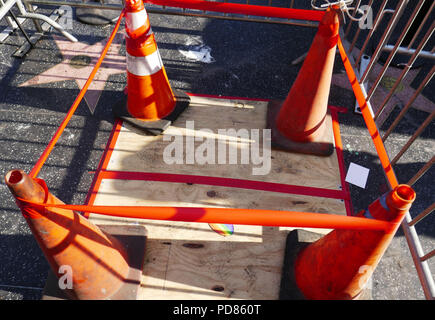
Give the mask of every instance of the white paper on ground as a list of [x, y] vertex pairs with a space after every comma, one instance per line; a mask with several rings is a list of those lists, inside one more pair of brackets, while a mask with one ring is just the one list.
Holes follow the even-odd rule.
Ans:
[[365, 188], [369, 173], [370, 169], [361, 166], [352, 162], [351, 161], [345, 180], [347, 182], [353, 184], [362, 188]]
[[205, 63], [212, 63], [216, 61], [211, 55], [211, 48], [202, 43], [201, 37], [191, 37], [187, 39], [185, 46], [183, 48], [179, 48], [179, 52], [183, 55], [190, 60], [195, 61], [199, 61]]

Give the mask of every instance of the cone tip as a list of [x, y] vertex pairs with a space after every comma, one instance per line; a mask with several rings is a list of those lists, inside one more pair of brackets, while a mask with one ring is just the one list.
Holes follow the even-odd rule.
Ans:
[[331, 7], [328, 7], [328, 8], [325, 13], [319, 26], [322, 29], [329, 29], [329, 30], [332, 34], [333, 35], [338, 34], [339, 30], [340, 21], [339, 16], [339, 8], [335, 6]]
[[127, 11], [134, 11], [142, 9], [144, 7], [143, 2], [142, 0], [125, 0], [125, 7]]
[[411, 203], [415, 200], [416, 196], [416, 194], [414, 190], [409, 185], [403, 184], [399, 184], [395, 189], [395, 194], [398, 200], [409, 203]]
[[22, 170], [14, 169], [10, 171], [5, 175], [5, 181], [8, 186], [10, 186], [18, 184], [22, 182], [25, 174]]
[[409, 210], [416, 197], [415, 191], [408, 185], [404, 184], [400, 184], [393, 189], [390, 193], [389, 197], [387, 199], [387, 205], [391, 208], [401, 211], [401, 212]]
[[45, 192], [44, 188], [22, 170], [20, 169], [15, 169], [8, 172], [5, 177], [5, 182], [9, 189], [15, 197], [21, 198], [34, 201], [43, 201], [45, 198]]

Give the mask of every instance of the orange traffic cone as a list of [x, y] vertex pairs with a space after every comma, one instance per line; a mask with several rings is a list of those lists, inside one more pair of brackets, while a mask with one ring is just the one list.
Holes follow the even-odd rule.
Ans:
[[384, 231], [369, 231], [335, 230], [315, 242], [308, 245], [298, 253], [294, 263], [294, 277], [297, 286], [305, 299], [356, 299], [362, 291], [392, 239], [406, 213], [415, 199], [416, 194], [412, 188], [407, 185], [399, 185], [395, 189], [384, 195], [370, 205], [368, 209], [358, 215], [392, 222], [391, 230]]
[[[179, 99], [175, 96], [171, 88], [156, 42], [155, 38], [150, 26], [149, 19], [142, 0], [125, 0], [126, 22], [126, 37], [127, 77], [127, 101], [124, 100], [113, 109], [115, 115], [153, 133], [160, 133], [166, 129], [173, 120], [183, 111], [186, 106], [187, 95], [184, 95]], [[166, 117], [167, 121], [160, 121]], [[178, 99], [181, 103], [177, 103]]]
[[339, 34], [339, 20], [338, 9], [329, 7], [324, 15], [307, 56], [287, 97], [282, 105], [278, 102], [269, 103], [268, 127], [272, 129], [272, 147], [278, 148], [294, 152], [327, 156], [333, 153], [332, 123], [327, 110], [328, 101], [336, 50], [336, 46]]
[[[15, 198], [31, 230], [50, 265], [53, 272], [58, 278], [66, 276], [58, 281], [58, 287], [53, 291], [60, 291], [65, 296], [72, 299], [135, 299], [140, 282], [141, 271], [134, 270], [129, 262], [129, 253], [117, 239], [111, 235], [104, 232], [81, 215], [74, 211], [57, 208], [45, 208], [33, 206], [24, 201], [48, 204], [65, 204], [49, 192], [43, 180], [31, 178], [21, 170], [11, 170], [5, 177], [5, 181]], [[134, 254], [141, 256], [139, 251]], [[67, 276], [71, 276], [68, 282]], [[69, 269], [69, 274], [65, 273]]]

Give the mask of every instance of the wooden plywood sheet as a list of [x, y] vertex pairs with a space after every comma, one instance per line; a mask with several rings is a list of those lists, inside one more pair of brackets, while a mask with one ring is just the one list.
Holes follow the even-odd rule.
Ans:
[[[118, 218], [91, 214], [90, 219], [97, 224], [144, 224], [148, 233], [143, 274], [139, 298], [144, 299], [278, 299], [287, 232], [292, 228], [236, 225], [234, 234], [227, 237], [216, 234], [206, 223], [194, 223]], [[120, 171], [171, 173], [235, 178], [332, 189], [337, 190], [341, 184], [336, 153], [327, 158], [272, 151], [271, 171], [268, 175], [252, 175], [252, 164], [203, 165], [193, 164], [168, 165], [162, 160], [164, 149], [169, 142], [158, 136], [146, 136], [127, 126], [121, 130], [106, 170]], [[103, 179], [94, 202], [95, 205], [139, 206], [169, 206], [247, 208], [285, 210], [342, 214], [347, 214], [342, 200], [206, 185], [135, 180]], [[267, 102], [258, 101], [239, 101], [193, 97], [191, 105], [167, 132], [185, 135], [193, 134], [185, 126], [187, 120], [194, 120], [196, 129], [207, 128], [215, 132], [221, 128], [261, 129], [265, 127]], [[321, 233], [328, 233], [327, 229], [307, 229]]]
[[[217, 164], [217, 154], [215, 164], [189, 164], [184, 153], [184, 163], [167, 165], [164, 160], [163, 154], [170, 141], [164, 141], [164, 136], [152, 136], [140, 135], [138, 131], [125, 124], [122, 129], [107, 169], [117, 171], [133, 171], [190, 174], [219, 177], [227, 177], [314, 187], [338, 190], [341, 184], [336, 153], [335, 152], [329, 157], [310, 156], [274, 150], [271, 151], [271, 162], [270, 171], [265, 175], [254, 175], [254, 168], [258, 168], [262, 165], [242, 164], [240, 150], [237, 164]], [[264, 129], [266, 125], [266, 118], [267, 102], [259, 101], [229, 100], [192, 97], [192, 101], [190, 105], [177, 121], [164, 133], [169, 136], [176, 136], [181, 135], [185, 138], [193, 135], [207, 137], [212, 137], [216, 139], [216, 154], [218, 150], [217, 144], [220, 142], [235, 145], [231, 137], [218, 134], [218, 130], [232, 128], [237, 131], [241, 129], [249, 130], [254, 129]], [[238, 139], [238, 148], [253, 148], [252, 140]], [[193, 121], [194, 130], [186, 129], [186, 121]], [[203, 142], [195, 140], [195, 150]], [[208, 129], [212, 132], [204, 133], [201, 129]], [[263, 147], [262, 141], [260, 141], [260, 152]]]
[[[278, 299], [278, 294], [287, 232], [293, 228], [236, 225], [234, 234], [226, 238], [211, 230], [207, 224], [201, 223], [176, 222], [149, 220], [123, 219], [92, 214], [90, 218], [96, 224], [132, 223], [145, 225], [148, 234], [142, 283], [140, 291], [140, 299]], [[230, 207], [285, 210], [287, 209], [304, 211], [345, 213], [344, 205], [340, 200], [305, 196], [221, 187], [161, 182], [116, 180], [104, 179], [95, 200], [95, 205], [154, 206]], [[326, 233], [330, 231], [326, 229], [312, 229], [311, 231]]]

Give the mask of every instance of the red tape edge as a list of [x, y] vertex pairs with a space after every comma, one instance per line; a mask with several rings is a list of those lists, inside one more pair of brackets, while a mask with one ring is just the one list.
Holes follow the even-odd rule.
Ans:
[[194, 175], [190, 175], [163, 173], [143, 172], [116, 171], [101, 171], [101, 178], [104, 179], [144, 180], [180, 183], [189, 183], [237, 188], [275, 192], [311, 196], [339, 199], [349, 199], [349, 195], [341, 190], [336, 190], [312, 187], [292, 185], [269, 182], [218, 177], [214, 177]]

